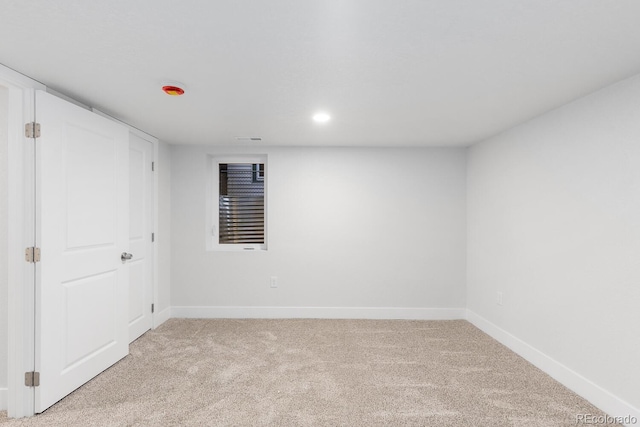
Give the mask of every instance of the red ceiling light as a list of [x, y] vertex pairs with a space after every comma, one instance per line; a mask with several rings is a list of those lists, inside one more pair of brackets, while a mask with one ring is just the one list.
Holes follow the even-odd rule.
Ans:
[[166, 85], [162, 87], [162, 90], [167, 94], [171, 96], [180, 96], [184, 94], [185, 93], [184, 89], [178, 86], [172, 85]]

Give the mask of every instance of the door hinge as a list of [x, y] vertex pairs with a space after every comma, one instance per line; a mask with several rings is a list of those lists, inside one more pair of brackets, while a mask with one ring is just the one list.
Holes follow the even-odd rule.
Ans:
[[152, 233], [151, 236], [151, 242], [155, 242], [155, 233]]
[[34, 122], [30, 122], [30, 123], [25, 124], [25, 134], [26, 138], [39, 138], [41, 135], [41, 127], [39, 123]]
[[26, 262], [33, 263], [41, 262], [40, 261], [40, 248], [36, 247], [29, 247], [25, 249], [25, 258]]
[[30, 372], [26, 372], [25, 375], [25, 386], [30, 387], [36, 387], [40, 386], [40, 374], [41, 373], [32, 371]]
[[154, 311], [154, 305], [152, 302], [151, 307], [151, 312], [153, 315]]
[[154, 171], [155, 171], [155, 162], [150, 162], [152, 163], [151, 166], [151, 170]]

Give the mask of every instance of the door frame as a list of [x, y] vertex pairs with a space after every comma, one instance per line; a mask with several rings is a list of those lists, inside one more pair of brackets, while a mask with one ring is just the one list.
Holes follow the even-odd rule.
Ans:
[[7, 334], [7, 408], [9, 417], [21, 417], [34, 415], [34, 389], [25, 386], [25, 372], [34, 370], [35, 358], [34, 334], [35, 330], [35, 281], [38, 265], [26, 263], [24, 257], [25, 248], [34, 245], [36, 240], [34, 225], [36, 220], [35, 191], [35, 147], [34, 140], [25, 138], [24, 125], [35, 120], [35, 89], [45, 90], [45, 86], [0, 64], [0, 83], [9, 88], [8, 123], [8, 156], [9, 161], [7, 173], [8, 195], [8, 221], [10, 225], [7, 238], [8, 251], [7, 268], [8, 277], [7, 292], [8, 299]]

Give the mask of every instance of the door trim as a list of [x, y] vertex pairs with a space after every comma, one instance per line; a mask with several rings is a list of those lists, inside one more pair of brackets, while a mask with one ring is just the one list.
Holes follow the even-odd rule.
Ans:
[[34, 415], [34, 389], [24, 386], [24, 373], [33, 369], [35, 361], [34, 342], [35, 325], [34, 321], [35, 307], [35, 273], [34, 264], [27, 264], [24, 260], [24, 248], [32, 246], [35, 241], [34, 227], [35, 221], [35, 148], [33, 142], [24, 137], [24, 124], [35, 120], [34, 98], [36, 89], [44, 90], [45, 86], [0, 64], [0, 83], [9, 89], [8, 124], [8, 155], [9, 161], [7, 173], [8, 185], [8, 223], [11, 225], [8, 230], [8, 276], [7, 293], [8, 297], [7, 340], [8, 361], [7, 366], [7, 410], [10, 417], [21, 417]]

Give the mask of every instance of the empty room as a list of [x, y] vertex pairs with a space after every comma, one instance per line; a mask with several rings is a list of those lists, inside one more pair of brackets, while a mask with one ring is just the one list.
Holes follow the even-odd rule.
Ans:
[[511, 426], [640, 425], [640, 2], [628, 0], [500, 0], [240, 1], [4, 0], [0, 30], [0, 426]]

